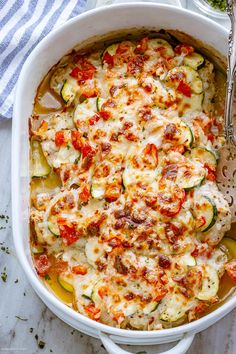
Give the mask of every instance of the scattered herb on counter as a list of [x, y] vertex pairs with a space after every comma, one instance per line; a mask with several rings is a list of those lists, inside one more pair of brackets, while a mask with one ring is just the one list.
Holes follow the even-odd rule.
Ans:
[[6, 268], [5, 266], [3, 272], [1, 272], [1, 278], [3, 282], [6, 282], [7, 280], [7, 276], [8, 276], [6, 272]]
[[32, 326], [29, 330], [30, 333], [33, 333], [34, 328], [33, 330]]
[[38, 342], [38, 346], [41, 350], [42, 349], [45, 347], [45, 342], [41, 340]]
[[0, 245], [2, 245], [0, 249], [2, 249], [0, 250], [6, 253], [6, 254], [10, 254], [9, 248], [7, 246], [3, 246], [3, 243], [0, 243]]
[[17, 278], [14, 282], [15, 284], [18, 283], [19, 280]]
[[226, 11], [226, 0], [207, 0], [208, 3], [214, 8], [219, 10], [223, 12]]
[[16, 318], [22, 321], [28, 321], [28, 319], [20, 317], [21, 316], [15, 316]]

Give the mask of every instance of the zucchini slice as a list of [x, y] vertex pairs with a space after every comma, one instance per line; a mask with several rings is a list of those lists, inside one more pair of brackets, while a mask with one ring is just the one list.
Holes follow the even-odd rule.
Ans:
[[67, 281], [60, 275], [59, 275], [57, 279], [59, 284], [60, 284], [63, 289], [71, 293], [74, 291], [74, 288], [72, 284], [71, 284]]
[[204, 271], [204, 275], [201, 289], [197, 296], [198, 299], [201, 300], [205, 300], [205, 301], [209, 300], [214, 297], [217, 293], [219, 288], [219, 279], [217, 271], [212, 267], [208, 265], [206, 265]]
[[89, 98], [82, 102], [83, 103], [78, 104], [75, 110], [73, 119], [74, 119], [75, 124], [78, 122], [82, 121], [86, 122], [86, 121], [97, 113], [97, 98]]
[[220, 244], [226, 247], [230, 258], [232, 259], [236, 259], [236, 240], [232, 239], [228, 237], [224, 237], [221, 242]]
[[171, 45], [165, 40], [160, 38], [153, 38], [148, 40], [148, 48], [153, 49], [155, 51], [159, 51], [157, 50], [161, 48], [165, 49], [165, 53], [163, 49], [163, 54], [168, 57], [174, 57], [175, 54], [173, 49]]
[[172, 87], [176, 87], [178, 86], [181, 79], [182, 76], [184, 80], [190, 86], [193, 93], [198, 94], [202, 93], [203, 89], [203, 84], [198, 72], [189, 66], [183, 66], [176, 67], [170, 70], [167, 75], [165, 81], [168, 86]]
[[100, 183], [99, 184], [99, 180], [92, 180], [90, 192], [91, 196], [95, 199], [103, 199], [105, 194], [105, 185], [101, 179]]
[[188, 113], [195, 112], [201, 112], [204, 98], [204, 93], [200, 93], [202, 94], [192, 94], [191, 97], [188, 97], [183, 95], [181, 101], [179, 102], [178, 109], [179, 115], [182, 116]]
[[175, 293], [165, 297], [161, 302], [160, 307], [160, 320], [161, 320], [165, 322], [174, 322], [182, 318], [185, 314], [188, 309], [188, 302], [187, 304], [186, 299], [183, 295]]
[[60, 94], [64, 102], [68, 105], [72, 103], [76, 95], [77, 88], [77, 84], [75, 80], [69, 79], [67, 79], [64, 83], [61, 89]]
[[102, 301], [102, 299], [99, 294], [99, 289], [104, 286], [106, 285], [103, 280], [100, 280], [96, 282], [92, 289], [91, 294], [91, 298], [93, 302], [97, 305], [100, 305]]
[[106, 101], [106, 100], [100, 97], [97, 97], [96, 102], [96, 107], [98, 112], [100, 112], [102, 108], [103, 103]]
[[96, 265], [96, 261], [103, 255], [104, 251], [103, 244], [98, 242], [98, 237], [90, 237], [87, 242], [85, 246], [85, 254], [87, 258], [88, 263], [92, 265], [95, 269], [97, 267]]
[[216, 157], [213, 151], [211, 151], [208, 149], [204, 147], [196, 147], [192, 148], [190, 155], [193, 159], [197, 159], [198, 160], [204, 164], [206, 164], [213, 169], [215, 169], [217, 165]]
[[189, 167], [189, 170], [185, 170], [184, 173], [180, 174], [180, 176], [178, 176], [178, 185], [188, 191], [201, 185], [205, 178], [206, 173], [204, 168], [198, 169], [197, 168], [191, 169]]
[[201, 232], [205, 232], [209, 230], [215, 223], [216, 222], [218, 213], [216, 205], [214, 201], [207, 196], [203, 195], [198, 195], [194, 203], [194, 213], [196, 217], [196, 220], [197, 230]]
[[181, 142], [179, 142], [185, 145], [185, 146], [190, 147], [192, 146], [194, 140], [194, 136], [192, 131], [190, 127], [186, 124], [182, 122], [181, 125], [181, 133], [182, 131], [181, 138]]
[[32, 166], [32, 177], [47, 177], [49, 174], [51, 170], [51, 169], [48, 163], [47, 162], [46, 157], [44, 156], [42, 148], [40, 142], [36, 140], [32, 140], [31, 145]]
[[147, 315], [153, 312], [157, 309], [159, 302], [155, 301], [152, 301], [143, 308], [143, 312], [146, 316]]
[[194, 257], [189, 254], [184, 254], [186, 255], [182, 255], [180, 259], [178, 260], [178, 264], [185, 266], [194, 266], [196, 265], [196, 261], [195, 257]]
[[202, 55], [198, 53], [194, 52], [193, 53], [186, 56], [185, 56], [183, 61], [184, 65], [186, 65], [194, 69], [195, 70], [197, 70], [199, 66], [200, 66], [204, 63], [204, 59]]
[[103, 59], [105, 57], [103, 56], [107, 53], [112, 56], [114, 56], [116, 53], [116, 51], [119, 45], [119, 43], [115, 43], [117, 44], [113, 44], [107, 47], [104, 51], [102, 55]]
[[36, 245], [38, 246], [33, 246], [32, 249], [33, 254], [42, 254], [44, 251], [44, 247], [41, 245]]
[[50, 218], [48, 219], [52, 221], [48, 221], [48, 228], [51, 233], [55, 236], [57, 237], [60, 236], [60, 232], [57, 222], [54, 220], [53, 222], [52, 218]]

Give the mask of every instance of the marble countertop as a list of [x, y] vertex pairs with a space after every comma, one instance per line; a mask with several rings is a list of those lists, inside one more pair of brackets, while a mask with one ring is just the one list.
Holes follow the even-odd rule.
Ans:
[[[29, 284], [19, 264], [14, 251], [12, 238], [11, 219], [10, 178], [11, 122], [7, 121], [5, 122], [0, 122], [0, 160], [2, 163], [0, 178], [0, 194], [1, 198], [0, 209], [0, 353], [22, 353], [33, 354], [37, 353], [76, 354], [105, 354], [106, 352], [100, 341], [83, 334], [75, 330], [61, 321], [43, 304]], [[206, 330], [196, 336], [188, 354], [232, 354], [236, 353], [236, 309], [223, 319], [213, 326]], [[159, 353], [172, 347], [173, 345], [165, 345], [145, 347], [135, 347], [123, 346], [130, 351], [135, 352], [146, 350], [148, 354]], [[192, 1], [186, 0], [187, 7], [193, 8]], [[227, 25], [227, 22], [222, 23]]]

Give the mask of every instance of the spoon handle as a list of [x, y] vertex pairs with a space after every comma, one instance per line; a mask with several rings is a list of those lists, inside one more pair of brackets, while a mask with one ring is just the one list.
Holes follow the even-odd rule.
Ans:
[[234, 131], [233, 122], [233, 105], [234, 91], [235, 83], [236, 61], [236, 0], [227, 0], [227, 12], [231, 22], [231, 28], [229, 36], [228, 64], [227, 75], [227, 89], [226, 93], [225, 112], [224, 116], [225, 136], [226, 142], [235, 145]]

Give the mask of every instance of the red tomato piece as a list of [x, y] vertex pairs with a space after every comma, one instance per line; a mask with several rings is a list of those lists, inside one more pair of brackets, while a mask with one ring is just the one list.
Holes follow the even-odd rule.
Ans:
[[163, 215], [169, 217], [173, 217], [179, 213], [183, 204], [185, 200], [185, 191], [176, 186], [172, 193], [166, 192], [162, 192], [158, 193], [158, 201], [157, 201], [159, 212]]
[[83, 141], [81, 145], [81, 149], [82, 157], [85, 158], [89, 154], [93, 152], [93, 149], [87, 141]]
[[204, 166], [207, 170], [208, 174], [207, 175], [207, 179], [211, 181], [215, 181], [216, 179], [216, 171], [209, 166], [210, 165], [205, 164]]
[[49, 270], [51, 265], [47, 255], [45, 254], [41, 254], [43, 255], [35, 256], [35, 267], [37, 271], [38, 274], [42, 277], [44, 277], [47, 273]]
[[175, 146], [171, 148], [171, 150], [177, 152], [181, 154], [184, 154], [186, 149], [184, 145], [182, 144]]
[[71, 133], [71, 138], [73, 147], [77, 150], [80, 150], [81, 148], [80, 133], [78, 131], [72, 130]]
[[86, 185], [84, 188], [83, 186], [83, 188], [79, 195], [81, 201], [85, 203], [89, 200], [90, 196], [91, 196], [89, 191]]
[[141, 39], [137, 45], [136, 50], [135, 48], [135, 53], [144, 54], [145, 50], [146, 51], [148, 47], [147, 43], [148, 41], [148, 37], [145, 37]]
[[191, 97], [191, 87], [182, 80], [179, 83], [178, 88], [177, 86], [177, 90], [183, 94], [188, 97]]
[[89, 90], [87, 91], [83, 91], [82, 95], [80, 95], [86, 99], [87, 98], [97, 97], [98, 96], [98, 92], [95, 90]]
[[61, 146], [66, 144], [67, 142], [65, 138], [65, 133], [62, 129], [62, 131], [57, 131], [55, 135], [55, 143], [57, 147], [61, 147]]
[[83, 83], [88, 80], [91, 80], [93, 77], [96, 70], [96, 68], [87, 60], [83, 57], [78, 58], [78, 62], [79, 66], [74, 68], [71, 72], [70, 74], [73, 78], [77, 79], [79, 84]]
[[101, 119], [108, 120], [110, 117], [111, 119], [111, 113], [108, 111], [103, 110], [99, 112], [99, 115], [103, 118]]
[[95, 125], [96, 122], [98, 122], [100, 118], [98, 114], [96, 114], [90, 118], [89, 119], [89, 124], [91, 125]]
[[90, 304], [84, 307], [85, 310], [88, 314], [91, 319], [95, 320], [99, 320], [101, 314], [101, 310], [97, 308], [96, 308], [94, 304]]
[[133, 59], [128, 62], [127, 71], [128, 75], [129, 74], [135, 75], [141, 72], [143, 68], [144, 62], [143, 56], [139, 55], [136, 55]]
[[72, 268], [72, 272], [75, 274], [79, 275], [83, 275], [87, 274], [87, 267], [83, 265], [79, 265], [77, 266], [73, 266]]
[[129, 43], [121, 42], [123, 43], [120, 43], [116, 51], [116, 55], [120, 56], [121, 55], [125, 53], [129, 50], [130, 46]]
[[114, 65], [114, 56], [111, 55], [106, 51], [103, 57], [103, 62], [107, 63], [109, 67], [113, 67]]
[[192, 46], [185, 44], [180, 44], [175, 47], [175, 52], [180, 55], [184, 55], [185, 56], [193, 53], [194, 52], [194, 48]]
[[226, 269], [227, 273], [232, 280], [236, 281], [236, 260], [232, 260], [226, 264]]
[[154, 301], [157, 301], [158, 302], [162, 300], [167, 293], [169, 291], [162, 286], [159, 286], [157, 290], [157, 293], [155, 297]]
[[63, 225], [59, 225], [60, 235], [67, 246], [71, 245], [72, 244], [77, 241], [79, 237], [75, 226], [73, 225], [69, 226], [65, 224], [61, 224]]
[[147, 144], [147, 145], [143, 151], [144, 158], [143, 159], [144, 163], [148, 165], [151, 168], [155, 168], [157, 166], [158, 160], [158, 151], [155, 144]]

